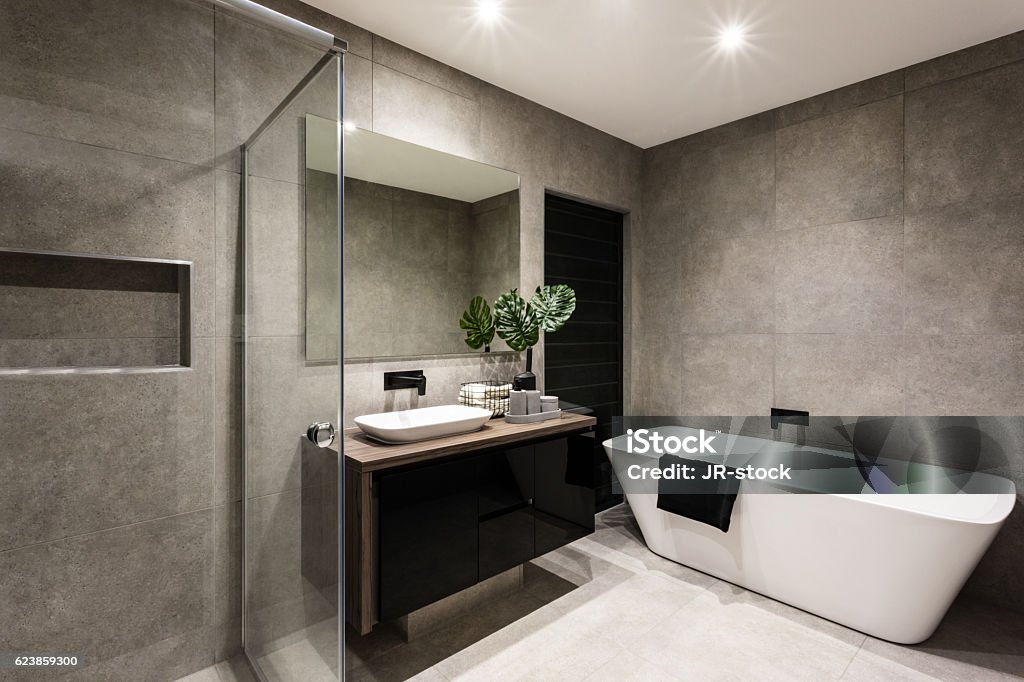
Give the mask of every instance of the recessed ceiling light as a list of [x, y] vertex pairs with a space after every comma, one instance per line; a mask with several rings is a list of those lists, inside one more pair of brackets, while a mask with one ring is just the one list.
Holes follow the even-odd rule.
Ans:
[[354, 132], [357, 128], [356, 124], [351, 121], [344, 121], [344, 130], [347, 132]]
[[719, 37], [719, 43], [721, 47], [732, 51], [742, 45], [745, 41], [745, 32], [742, 26], [734, 24], [721, 30]]
[[477, 0], [477, 11], [479, 18], [487, 22], [493, 22], [499, 19], [501, 15], [499, 0]]

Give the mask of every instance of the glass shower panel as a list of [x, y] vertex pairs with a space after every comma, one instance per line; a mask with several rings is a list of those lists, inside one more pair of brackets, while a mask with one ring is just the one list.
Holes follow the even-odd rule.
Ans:
[[[338, 452], [334, 449], [317, 447], [305, 437], [308, 425], [318, 422], [338, 423], [340, 396], [339, 333], [317, 328], [315, 354], [307, 353], [307, 289], [337, 292], [340, 276], [337, 253], [307, 253], [307, 217], [315, 214], [318, 234], [340, 234], [336, 184], [331, 188], [330, 168], [315, 174], [315, 187], [308, 186], [306, 120], [311, 115], [338, 129], [342, 58], [327, 54], [249, 141], [243, 160], [245, 191], [245, 414], [246, 430], [244, 536], [244, 641], [247, 655], [269, 681], [282, 682], [337, 679], [339, 653], [338, 584], [339, 567], [338, 488]], [[316, 151], [324, 157], [337, 156], [337, 134], [323, 136]], [[312, 257], [316, 268], [306, 268]]]

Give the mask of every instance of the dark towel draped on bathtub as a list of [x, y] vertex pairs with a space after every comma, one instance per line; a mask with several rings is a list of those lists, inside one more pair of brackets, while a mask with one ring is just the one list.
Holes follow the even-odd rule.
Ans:
[[[695, 460], [686, 459], [671, 455], [663, 455], [659, 461], [660, 469], [665, 470], [674, 465], [685, 465], [690, 466], [692, 479], [660, 479], [658, 483], [658, 495], [657, 508], [681, 516], [718, 528], [724, 532], [728, 531], [733, 507], [739, 488], [739, 481], [730, 475], [722, 479], [703, 479], [713, 464]], [[731, 473], [735, 470], [731, 467], [726, 467]]]

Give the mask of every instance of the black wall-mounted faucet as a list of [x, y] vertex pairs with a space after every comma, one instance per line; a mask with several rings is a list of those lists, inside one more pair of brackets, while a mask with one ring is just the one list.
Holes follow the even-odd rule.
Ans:
[[805, 426], [809, 426], [809, 412], [805, 411], [776, 408], [771, 408], [771, 429], [778, 429], [780, 423], [792, 424]]
[[408, 371], [384, 372], [384, 391], [408, 388], [416, 388], [419, 396], [424, 396], [426, 393], [426, 378], [422, 370], [412, 370]]

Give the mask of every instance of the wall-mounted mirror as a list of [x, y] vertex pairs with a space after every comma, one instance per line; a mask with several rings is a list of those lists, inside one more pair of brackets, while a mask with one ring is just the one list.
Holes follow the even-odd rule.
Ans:
[[[344, 131], [345, 214], [344, 324], [345, 359], [482, 352], [469, 349], [458, 323], [472, 296], [483, 295], [491, 305], [500, 293], [519, 286], [519, 176], [511, 172], [357, 128]], [[318, 276], [319, 269], [332, 268], [338, 247], [335, 216], [337, 169], [334, 163], [337, 123], [309, 115], [306, 120], [306, 358], [311, 361], [335, 359], [338, 290], [323, 287], [331, 278]], [[507, 351], [507, 347], [496, 338], [491, 352]]]

